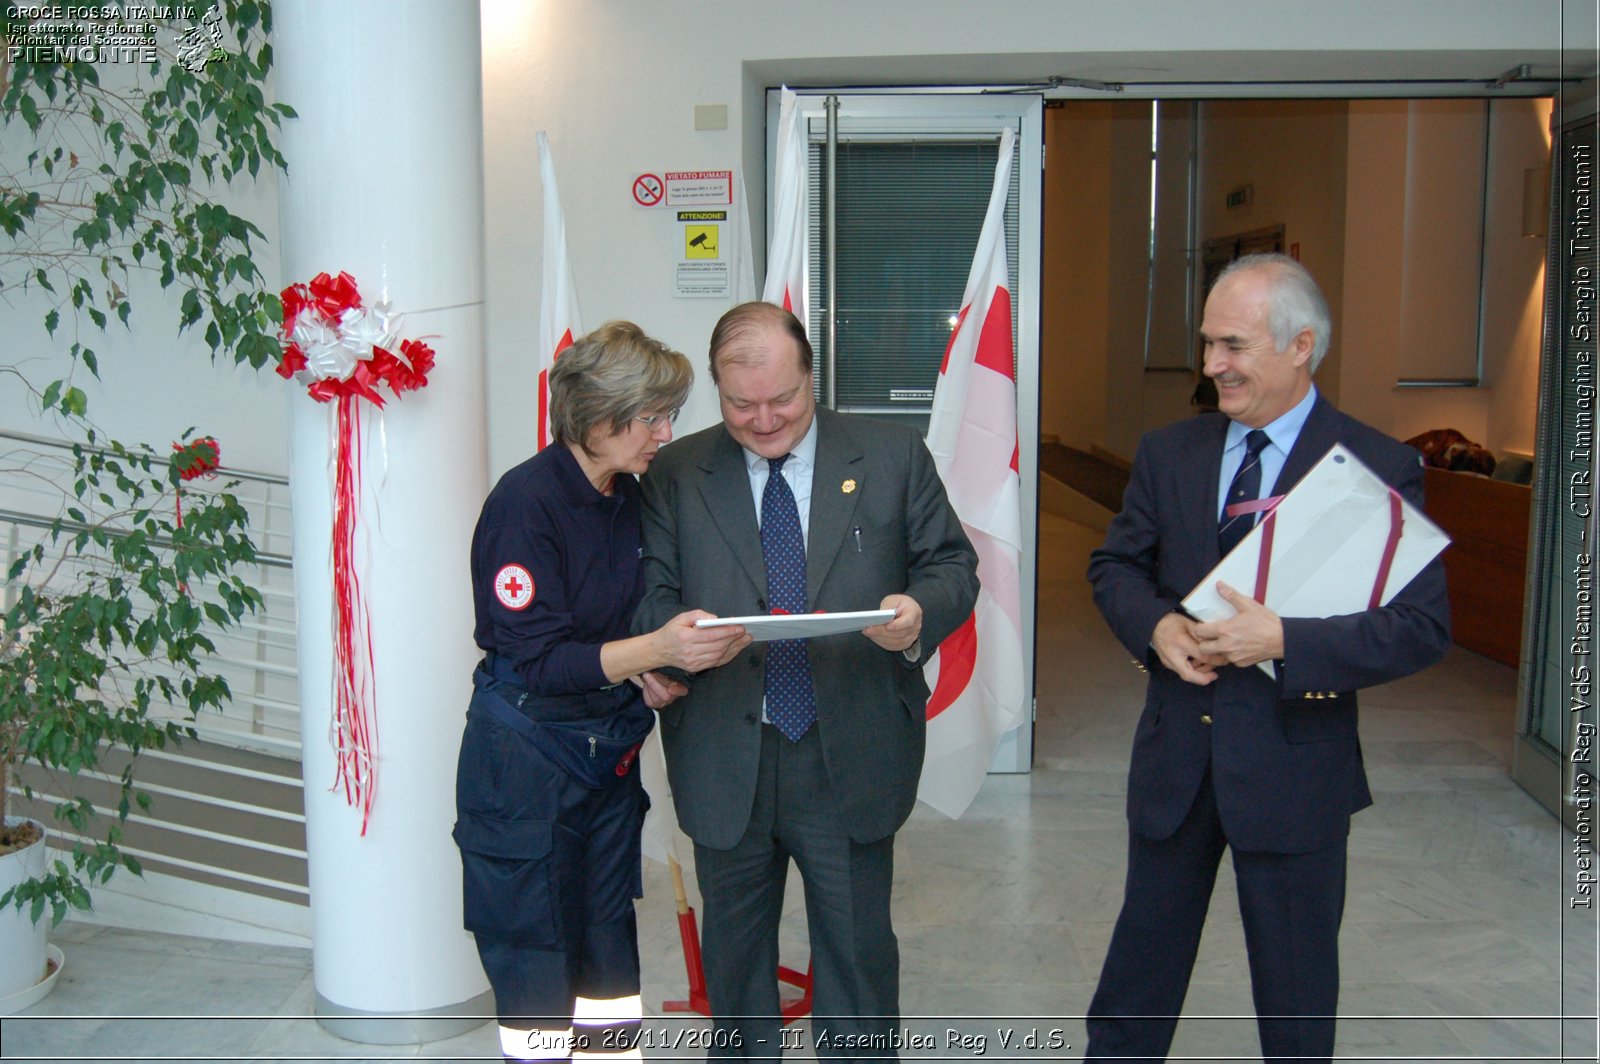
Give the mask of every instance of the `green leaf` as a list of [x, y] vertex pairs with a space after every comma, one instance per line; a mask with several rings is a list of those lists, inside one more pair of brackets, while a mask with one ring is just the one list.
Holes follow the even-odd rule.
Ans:
[[191, 288], [185, 292], [181, 304], [180, 328], [185, 328], [198, 321], [202, 313], [198, 289]]
[[184, 118], [180, 124], [177, 132], [172, 139], [172, 148], [178, 154], [191, 159], [199, 148], [199, 133], [195, 123], [188, 118]]
[[[293, 107], [271, 99], [271, 8], [259, 0], [223, 0], [222, 11], [240, 46], [198, 76], [169, 61], [119, 67], [115, 86], [103, 90], [93, 63], [13, 63], [0, 98], [0, 122], [19, 117], [34, 139], [9, 146], [14, 166], [0, 175], [0, 231], [17, 251], [17, 266], [0, 284], [17, 299], [38, 298], [37, 318], [91, 376], [100, 377], [96, 353], [80, 343], [82, 326], [131, 321], [134, 270], [146, 271], [180, 295], [180, 332], [202, 322], [212, 350], [260, 367], [277, 361], [280, 306], [264, 286], [262, 229], [218, 201], [239, 193], [211, 183], [286, 168], [275, 139]], [[57, 766], [60, 780], [89, 771], [123, 776], [120, 796], [103, 800], [113, 814], [98, 816], [89, 803], [40, 792], [78, 836], [44, 875], [0, 897], [58, 921], [117, 870], [139, 873], [139, 863], [121, 850], [120, 818], [149, 800], [133, 788], [127, 756], [195, 734], [188, 725], [154, 717], [171, 706], [192, 713], [226, 703], [230, 688], [207, 661], [214, 648], [210, 633], [231, 625], [265, 600], [234, 572], [255, 557], [242, 509], [231, 496], [195, 492], [185, 498], [185, 527], [176, 529], [164, 454], [102, 438], [84, 422], [88, 395], [68, 377], [41, 385], [38, 402], [77, 434], [57, 519], [12, 555], [0, 631], [30, 630], [29, 640], [0, 667], [0, 742], [8, 741], [15, 717], [7, 691], [27, 692], [27, 744], [32, 760]], [[19, 17], [0, 13], [0, 35], [10, 37]], [[26, 777], [14, 789], [33, 795]]]

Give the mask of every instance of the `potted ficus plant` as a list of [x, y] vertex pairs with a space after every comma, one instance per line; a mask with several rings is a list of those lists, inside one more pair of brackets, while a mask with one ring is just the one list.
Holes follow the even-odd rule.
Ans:
[[[188, 436], [173, 447], [119, 444], [93, 428], [85, 381], [99, 375], [99, 357], [89, 342], [99, 330], [134, 326], [134, 302], [150, 297], [177, 315], [177, 330], [201, 336], [211, 352], [259, 367], [278, 358], [281, 306], [256, 263], [261, 230], [228, 208], [235, 187], [285, 167], [274, 136], [289, 107], [269, 101], [271, 8], [258, 0], [217, 0], [195, 18], [159, 18], [130, 29], [148, 39], [154, 59], [106, 64], [46, 48], [0, 49], [0, 294], [11, 307], [38, 307], [38, 337], [12, 327], [0, 367], [0, 388], [25, 388], [35, 409], [71, 446], [69, 462], [46, 479], [27, 444], [0, 453], [0, 478], [24, 478], [60, 495], [19, 551], [8, 554], [0, 628], [0, 918], [26, 924], [13, 940], [0, 928], [0, 1012], [11, 999], [3, 966], [43, 941], [43, 929], [91, 903], [91, 890], [121, 868], [138, 872], [138, 863], [121, 845], [129, 810], [149, 803], [133, 782], [139, 751], [173, 743], [192, 731], [187, 721], [228, 698], [226, 682], [207, 665], [211, 631], [237, 623], [261, 598], [239, 574], [254, 558], [242, 505], [226, 491], [181, 491], [184, 473], [217, 461], [215, 441]], [[9, 40], [46, 33], [53, 8], [7, 5], [0, 15], [0, 32]], [[126, 21], [116, 4], [79, 12], [89, 22]], [[35, 986], [43, 965], [36, 955], [23, 958], [17, 980]]]
[[[255, 560], [244, 505], [227, 491], [185, 492], [182, 505], [176, 498], [185, 472], [217, 465], [214, 439], [184, 441], [170, 457], [113, 443], [74, 446], [67, 505], [33, 545], [17, 557], [7, 573], [8, 601], [0, 620], [0, 805], [6, 827], [0, 837], [0, 866], [22, 865], [8, 876], [0, 869], [0, 919], [25, 920], [29, 930], [18, 932], [27, 949], [38, 951], [44, 914], [57, 924], [71, 907], [88, 909], [90, 886], [105, 882], [119, 866], [139, 872], [137, 860], [121, 850], [122, 824], [134, 806], [147, 808], [150, 800], [133, 784], [137, 757], [145, 748], [162, 748], [194, 732], [185, 721], [227, 700], [228, 685], [206, 662], [214, 648], [209, 633], [235, 624], [261, 604], [260, 594], [234, 572]], [[75, 779], [88, 772], [116, 779], [116, 803], [105, 815], [74, 789]], [[0, 948], [0, 1001], [7, 997], [5, 966], [20, 960], [9, 990], [20, 991], [43, 975], [37, 959]], [[14, 786], [29, 805], [47, 810], [63, 836], [47, 857], [42, 844], [43, 823], [15, 816]]]

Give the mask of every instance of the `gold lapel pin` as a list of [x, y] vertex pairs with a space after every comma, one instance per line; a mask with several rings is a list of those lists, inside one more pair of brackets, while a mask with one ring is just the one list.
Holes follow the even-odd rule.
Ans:
[[847, 494], [853, 493], [856, 489], [858, 483], [853, 479], [846, 479], [841, 486], [842, 493]]

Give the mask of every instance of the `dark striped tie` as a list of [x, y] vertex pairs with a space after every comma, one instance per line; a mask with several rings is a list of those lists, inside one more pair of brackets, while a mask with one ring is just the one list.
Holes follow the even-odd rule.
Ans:
[[1245, 438], [1247, 452], [1229, 487], [1220, 521], [1218, 534], [1220, 554], [1225, 557], [1239, 544], [1254, 525], [1256, 514], [1252, 512], [1229, 516], [1226, 508], [1240, 502], [1253, 501], [1261, 497], [1261, 473], [1260, 454], [1270, 441], [1266, 433], [1259, 429], [1252, 429]]
[[[796, 500], [781, 470], [789, 455], [769, 460], [769, 473], [763, 493], [760, 531], [767, 579], [769, 607], [791, 614], [806, 612], [806, 566], [805, 551]], [[816, 720], [816, 708], [806, 641], [802, 640], [779, 640], [768, 643], [765, 683], [767, 717], [791, 743], [799, 740]]]

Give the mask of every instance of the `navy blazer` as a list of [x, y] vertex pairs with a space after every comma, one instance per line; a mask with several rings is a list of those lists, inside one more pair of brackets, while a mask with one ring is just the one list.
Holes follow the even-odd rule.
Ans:
[[[920, 661], [884, 650], [857, 632], [809, 641], [819, 732], [831, 791], [855, 841], [868, 843], [896, 832], [913, 808], [922, 762], [928, 688], [921, 669], [929, 656], [972, 613], [978, 589], [975, 553], [950, 504], [922, 437], [909, 428], [820, 409], [807, 542], [808, 607], [829, 612], [875, 609], [887, 594], [905, 593], [923, 610]], [[684, 609], [701, 608], [726, 617], [768, 613], [765, 568], [744, 452], [720, 423], [664, 447], [642, 482], [645, 595], [633, 622], [635, 632], [652, 631]], [[740, 840], [751, 817], [760, 760], [765, 644], [754, 643], [728, 664], [693, 677], [688, 694], [661, 711], [663, 745], [679, 824], [696, 842], [717, 849], [731, 848]]]
[[[1154, 841], [1171, 836], [1187, 813], [1210, 764], [1221, 822], [1230, 844], [1245, 851], [1305, 853], [1337, 843], [1348, 833], [1350, 815], [1371, 803], [1357, 732], [1358, 689], [1400, 678], [1439, 661], [1451, 641], [1443, 564], [1436, 558], [1386, 606], [1332, 619], [1284, 619], [1284, 656], [1275, 681], [1256, 667], [1223, 667], [1209, 686], [1190, 685], [1164, 666], [1149, 643], [1156, 626], [1218, 564], [1217, 505], [1220, 468], [1228, 418], [1207, 413], [1150, 433], [1140, 442], [1122, 511], [1111, 523], [1104, 545], [1092, 553], [1088, 572], [1097, 604], [1116, 636], [1149, 674], [1146, 703], [1135, 733], [1127, 807], [1131, 830]], [[1271, 493], [1284, 494], [1336, 443], [1340, 442], [1414, 505], [1423, 504], [1423, 473], [1418, 452], [1340, 412], [1319, 395]]]

